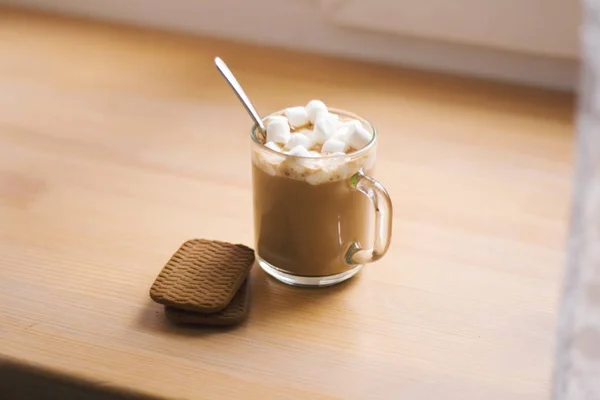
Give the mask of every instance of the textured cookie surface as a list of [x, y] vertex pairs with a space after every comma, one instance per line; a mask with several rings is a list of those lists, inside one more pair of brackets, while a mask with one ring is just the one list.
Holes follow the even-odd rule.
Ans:
[[243, 321], [248, 314], [250, 297], [249, 281], [247, 279], [242, 285], [226, 308], [216, 313], [201, 313], [184, 310], [169, 306], [165, 306], [165, 316], [172, 322], [178, 324], [192, 324], [218, 326], [234, 325]]
[[214, 240], [194, 239], [184, 243], [166, 264], [157, 277], [150, 290], [150, 296], [155, 302], [180, 309], [196, 312], [211, 313], [223, 310], [230, 302], [246, 278], [255, 260], [254, 250], [240, 244], [233, 244]]

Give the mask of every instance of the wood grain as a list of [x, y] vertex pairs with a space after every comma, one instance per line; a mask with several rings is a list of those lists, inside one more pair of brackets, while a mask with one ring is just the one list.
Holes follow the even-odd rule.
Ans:
[[[99, 386], [111, 386], [167, 398], [512, 399], [545, 399], [550, 393], [556, 303], [559, 291], [570, 187], [572, 134], [572, 96], [563, 94], [487, 83], [229, 43], [1, 9], [0, 18], [0, 348], [3, 361], [36, 366]], [[253, 306], [247, 323], [235, 329], [222, 331], [173, 328], [165, 321], [160, 308], [149, 300], [148, 290], [159, 270], [185, 239], [200, 237], [252, 244], [252, 229], [248, 117], [211, 63], [216, 54], [227, 60], [261, 113], [317, 98], [367, 117], [381, 131], [377, 178], [387, 186], [395, 205], [394, 238], [388, 255], [349, 283], [327, 290], [301, 290], [278, 284], [256, 268], [252, 274]]]

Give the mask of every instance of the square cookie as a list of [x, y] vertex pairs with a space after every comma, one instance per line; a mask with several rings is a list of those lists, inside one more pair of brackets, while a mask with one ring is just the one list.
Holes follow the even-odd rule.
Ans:
[[232, 300], [247, 277], [255, 261], [254, 251], [249, 247], [239, 244], [233, 244], [216, 240], [194, 239], [184, 243], [171, 258], [161, 271], [150, 289], [150, 296], [155, 302], [181, 310], [205, 314], [214, 313], [224, 310]]

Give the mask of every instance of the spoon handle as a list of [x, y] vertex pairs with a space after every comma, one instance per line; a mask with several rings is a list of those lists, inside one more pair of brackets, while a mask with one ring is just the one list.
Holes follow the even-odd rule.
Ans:
[[216, 56], [214, 61], [217, 68], [223, 76], [225, 78], [240, 100], [249, 114], [262, 132], [266, 132], [265, 127], [259, 115], [246, 94], [237, 80], [233, 74], [222, 59]]

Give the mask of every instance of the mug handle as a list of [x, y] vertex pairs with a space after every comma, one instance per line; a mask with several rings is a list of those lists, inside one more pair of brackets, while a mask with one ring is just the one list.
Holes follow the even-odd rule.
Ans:
[[346, 261], [350, 264], [362, 264], [376, 261], [383, 257], [389, 248], [391, 241], [393, 210], [390, 196], [384, 187], [376, 180], [364, 174], [362, 169], [350, 178], [350, 186], [353, 190], [357, 190], [371, 200], [375, 210], [375, 239], [372, 248], [361, 248], [359, 244], [355, 242], [351, 245], [346, 254]]

